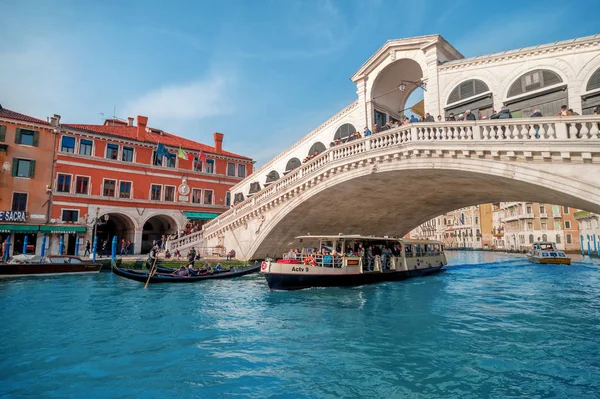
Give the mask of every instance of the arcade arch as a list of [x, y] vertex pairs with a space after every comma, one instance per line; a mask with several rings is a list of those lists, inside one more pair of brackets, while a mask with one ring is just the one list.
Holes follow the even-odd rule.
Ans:
[[541, 110], [542, 115], [547, 116], [555, 115], [560, 111], [561, 105], [568, 104], [568, 94], [567, 85], [560, 76], [556, 72], [546, 69], [537, 69], [525, 73], [515, 80], [511, 85], [508, 91], [505, 103], [509, 108], [513, 117], [528, 117], [537, 109]]
[[342, 125], [341, 125], [336, 131], [334, 135], [333, 140], [341, 139], [345, 139], [346, 138], [357, 131], [355, 127], [351, 124], [350, 123], [346, 123]]
[[[111, 252], [112, 239], [116, 236], [118, 244], [122, 240], [134, 242], [136, 225], [134, 220], [127, 215], [124, 214], [111, 212], [100, 216], [99, 221], [96, 227], [96, 235], [98, 239], [98, 253]], [[133, 243], [130, 250], [133, 251]], [[105, 219], [107, 215], [109, 219]], [[119, 246], [117, 251], [120, 251]]]
[[594, 114], [594, 110], [600, 105], [600, 68], [598, 68], [589, 79], [586, 85], [585, 89], [585, 93], [582, 97], [582, 115], [589, 115]]
[[295, 158], [292, 158], [287, 162], [285, 171], [288, 172], [293, 170], [300, 166], [301, 166], [301, 162], [298, 158], [294, 157]]
[[179, 227], [176, 220], [170, 216], [161, 214], [149, 217], [143, 224], [142, 238], [141, 253], [148, 253], [152, 247], [154, 241], [160, 241], [163, 235], [166, 236], [177, 233]]
[[458, 84], [452, 91], [447, 100], [447, 105], [445, 109], [446, 114], [453, 113], [456, 115], [463, 113], [468, 109], [480, 119], [491, 116], [493, 109], [493, 94], [486, 83], [478, 79], [471, 79]]
[[315, 142], [310, 148], [307, 155], [309, 156], [313, 155], [317, 152], [320, 154], [327, 150], [324, 144], [320, 142]]

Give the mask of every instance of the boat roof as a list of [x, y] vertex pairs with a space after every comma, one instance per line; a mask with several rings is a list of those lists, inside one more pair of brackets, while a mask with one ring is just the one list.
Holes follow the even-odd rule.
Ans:
[[296, 239], [305, 239], [328, 240], [338, 240], [342, 239], [349, 240], [358, 240], [381, 241], [398, 241], [408, 243], [430, 243], [428, 244], [434, 243], [441, 244], [441, 241], [422, 239], [410, 239], [394, 237], [382, 236], [384, 237], [378, 236], [350, 235], [338, 234], [340, 235], [309, 235], [297, 236]]

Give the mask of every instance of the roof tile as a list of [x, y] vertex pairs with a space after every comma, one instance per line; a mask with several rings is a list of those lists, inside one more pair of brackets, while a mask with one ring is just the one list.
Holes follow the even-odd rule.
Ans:
[[4, 108], [0, 105], [0, 117], [8, 119], [12, 119], [17, 120], [33, 123], [45, 125], [50, 126], [50, 124], [46, 121], [39, 119], [26, 115]]

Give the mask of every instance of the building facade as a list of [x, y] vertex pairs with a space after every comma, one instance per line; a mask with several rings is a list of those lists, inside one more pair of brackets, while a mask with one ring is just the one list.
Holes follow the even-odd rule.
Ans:
[[580, 235], [579, 237], [582, 252], [586, 254], [600, 256], [600, 215], [585, 211], [578, 211], [573, 215], [579, 225], [579, 231]]
[[42, 240], [50, 216], [49, 189], [52, 183], [53, 151], [56, 139], [55, 128], [51, 123], [4, 108], [0, 104], [0, 163], [2, 176], [0, 186], [0, 239], [2, 243], [10, 242], [8, 255], [27, 253], [40, 252]]
[[129, 253], [148, 252], [153, 242], [171, 234], [182, 233], [189, 221], [194, 221], [197, 227], [221, 213], [231, 205], [230, 188], [252, 172], [253, 161], [249, 158], [223, 150], [223, 133], [214, 133], [214, 146], [203, 145], [148, 126], [148, 117], [138, 116], [135, 122], [132, 117], [125, 121], [111, 118], [101, 125], [77, 124], [61, 124], [56, 146], [56, 159], [52, 190], [52, 207], [50, 223], [53, 227], [49, 249], [56, 252], [62, 235], [65, 254], [83, 253], [87, 240], [93, 241], [94, 229], [97, 233], [99, 251], [109, 246], [113, 236], [118, 238], [120, 251], [121, 241], [131, 242]]
[[469, 109], [479, 119], [487, 118], [504, 106], [508, 107], [513, 118], [528, 117], [536, 110], [540, 110], [543, 116], [555, 116], [563, 105], [582, 115], [592, 114], [600, 102], [600, 34], [591, 36], [469, 58], [466, 58], [440, 35], [433, 35], [393, 40], [387, 42], [365, 62], [351, 78], [356, 85], [357, 99], [260, 168], [255, 174], [234, 186], [232, 190], [238, 202], [251, 196], [299, 166], [308, 155], [320, 152], [337, 139], [344, 139], [354, 132], [362, 133], [365, 127], [383, 126], [391, 120], [402, 120], [406, 115], [406, 102], [413, 90], [423, 90], [423, 109], [437, 119], [437, 114], [444, 118], [451, 114], [458, 115]]

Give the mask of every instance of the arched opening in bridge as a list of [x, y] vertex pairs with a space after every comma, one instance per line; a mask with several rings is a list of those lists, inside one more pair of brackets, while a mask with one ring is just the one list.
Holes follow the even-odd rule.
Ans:
[[400, 59], [387, 66], [380, 72], [375, 81], [371, 93], [371, 98], [373, 105], [373, 123], [381, 127], [385, 125], [391, 119], [401, 121], [412, 104], [408, 104], [409, 97], [417, 88], [422, 87], [422, 83], [423, 73], [420, 66], [416, 61], [409, 59]]
[[98, 253], [103, 254], [107, 254], [111, 252], [111, 248], [113, 237], [116, 236], [118, 244], [117, 251], [120, 252], [120, 246], [121, 240], [131, 241], [130, 252], [133, 252], [133, 244], [135, 236], [135, 223], [130, 217], [122, 214], [114, 213], [109, 213], [107, 221], [104, 216], [100, 216], [100, 220], [97, 225], [96, 234], [98, 238]]
[[326, 149], [325, 145], [324, 144], [320, 142], [315, 142], [310, 148], [307, 155], [309, 156], [311, 155], [315, 155], [316, 153], [320, 154], [324, 152]]
[[594, 73], [587, 82], [585, 92], [582, 96], [582, 115], [592, 115], [597, 109], [597, 107], [600, 107], [600, 67]]
[[177, 232], [178, 228], [177, 222], [172, 217], [165, 215], [154, 215], [144, 222], [142, 234], [142, 244], [141, 249], [142, 253], [146, 253], [150, 251], [155, 240], [158, 244], [164, 235], [166, 237], [170, 234], [173, 234]]
[[350, 123], [346, 123], [342, 125], [336, 130], [336, 131], [334, 135], [333, 140], [344, 139], [348, 138], [349, 136], [357, 131], [355, 127], [351, 124]]
[[480, 80], [472, 79], [461, 83], [454, 88], [447, 99], [447, 105], [445, 109], [446, 116], [451, 113], [458, 115], [464, 113], [468, 108], [479, 120], [483, 117], [489, 118], [492, 114], [493, 108], [493, 96], [487, 84]]
[[297, 158], [294, 157], [289, 160], [286, 165], [285, 173], [287, 173], [295, 169], [300, 166], [301, 166], [301, 161]]
[[280, 176], [278, 172], [276, 170], [272, 170], [267, 176], [266, 179], [265, 186], [270, 184], [278, 180], [279, 180]]
[[505, 104], [510, 110], [513, 118], [524, 117], [529, 117], [536, 109], [540, 110], [543, 116], [549, 116], [556, 115], [561, 109], [561, 105], [568, 105], [568, 94], [567, 85], [558, 74], [552, 71], [544, 69], [538, 69], [526, 73], [519, 77], [509, 88]]

